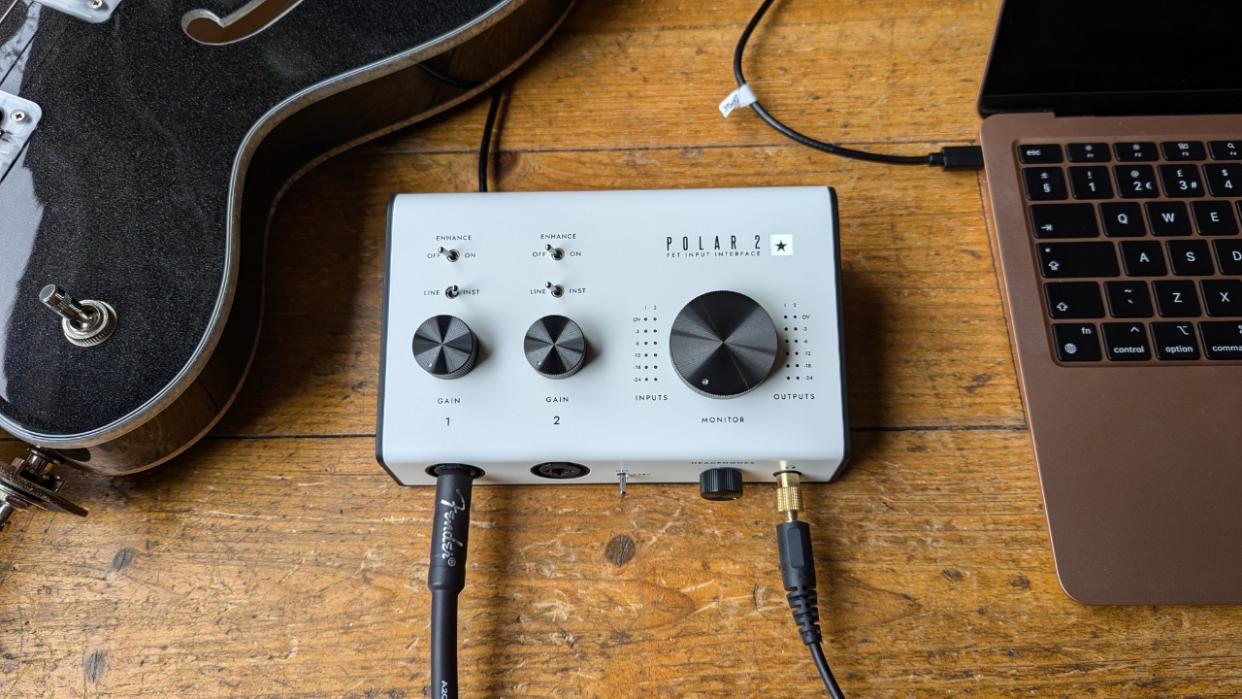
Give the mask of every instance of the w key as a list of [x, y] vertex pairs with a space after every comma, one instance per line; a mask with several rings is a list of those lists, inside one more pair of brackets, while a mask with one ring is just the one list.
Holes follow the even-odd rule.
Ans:
[[1203, 280], [1201, 283], [1204, 300], [1209, 316], [1218, 317], [1242, 317], [1242, 281], [1236, 280]]
[[1031, 206], [1035, 237], [1040, 238], [1077, 238], [1098, 236], [1098, 225], [1093, 206], [1089, 204], [1040, 204]]

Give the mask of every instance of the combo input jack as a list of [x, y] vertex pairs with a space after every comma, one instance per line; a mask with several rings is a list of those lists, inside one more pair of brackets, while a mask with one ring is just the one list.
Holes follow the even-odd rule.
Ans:
[[591, 469], [583, 465], [571, 462], [544, 462], [531, 468], [531, 473], [542, 478], [557, 480], [568, 480], [580, 478], [589, 474]]

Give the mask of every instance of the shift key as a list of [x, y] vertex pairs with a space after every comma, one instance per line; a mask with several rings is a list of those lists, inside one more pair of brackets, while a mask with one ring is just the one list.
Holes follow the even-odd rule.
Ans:
[[1115, 247], [1110, 241], [1097, 243], [1042, 243], [1037, 246], [1043, 276], [1047, 278], [1072, 278], [1117, 277], [1120, 273]]

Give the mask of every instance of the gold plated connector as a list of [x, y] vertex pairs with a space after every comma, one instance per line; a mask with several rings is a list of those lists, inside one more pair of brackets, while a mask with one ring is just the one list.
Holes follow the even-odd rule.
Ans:
[[775, 474], [777, 481], [777, 510], [785, 515], [787, 521], [797, 521], [798, 513], [803, 507], [800, 489], [800, 472], [790, 469], [780, 470]]

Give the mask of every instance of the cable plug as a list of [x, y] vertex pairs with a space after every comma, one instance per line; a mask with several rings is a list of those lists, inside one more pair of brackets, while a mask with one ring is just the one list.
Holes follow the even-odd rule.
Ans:
[[984, 161], [982, 148], [978, 146], [946, 146], [937, 154], [933, 156], [935, 163], [947, 170], [980, 170], [984, 168]]
[[809, 524], [798, 520], [798, 513], [803, 508], [800, 487], [800, 473], [794, 470], [783, 470], [776, 473], [777, 483], [777, 510], [785, 515], [786, 521], [777, 526], [778, 545], [783, 582], [790, 608], [804, 643], [810, 645], [822, 642], [822, 635], [820, 631], [815, 568]]

